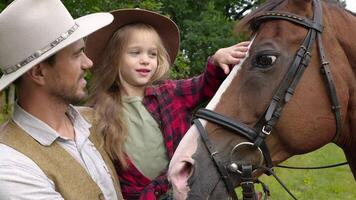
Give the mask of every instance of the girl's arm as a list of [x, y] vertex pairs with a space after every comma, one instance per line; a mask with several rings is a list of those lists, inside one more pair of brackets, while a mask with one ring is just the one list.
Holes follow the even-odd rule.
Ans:
[[173, 100], [176, 101], [184, 102], [184, 105], [187, 109], [192, 110], [196, 108], [199, 104], [211, 98], [215, 93], [223, 81], [226, 77], [232, 67], [239, 63], [240, 63], [241, 59], [245, 57], [248, 49], [249, 42], [247, 40], [246, 42], [242, 42], [227, 48], [222, 48], [216, 51], [216, 53], [208, 59], [204, 72], [198, 76], [188, 79], [171, 82], [174, 86], [175, 96], [178, 97]]

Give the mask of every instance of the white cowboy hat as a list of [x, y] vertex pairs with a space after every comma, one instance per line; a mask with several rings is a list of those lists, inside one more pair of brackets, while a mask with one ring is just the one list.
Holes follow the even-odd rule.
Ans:
[[15, 0], [0, 13], [0, 68], [4, 74], [0, 80], [0, 91], [2, 90], [31, 68], [60, 50], [78, 40], [111, 23], [113, 19], [112, 15], [108, 13], [99, 13], [87, 15], [74, 20], [60, 0]]

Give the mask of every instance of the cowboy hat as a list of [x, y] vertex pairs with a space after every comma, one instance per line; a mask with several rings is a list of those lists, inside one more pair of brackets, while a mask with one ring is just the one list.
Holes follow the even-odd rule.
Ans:
[[100, 60], [105, 48], [113, 35], [118, 29], [125, 25], [135, 23], [143, 23], [151, 25], [157, 32], [160, 36], [162, 40], [170, 58], [171, 63], [173, 64], [179, 50], [180, 36], [178, 27], [172, 20], [167, 17], [151, 11], [137, 8], [135, 9], [123, 9], [115, 10], [110, 12], [114, 17], [114, 21], [108, 26], [104, 28], [97, 31], [89, 36], [86, 41], [86, 53], [88, 57], [92, 60], [95, 67]]
[[113, 20], [113, 16], [108, 13], [99, 13], [87, 15], [74, 20], [60, 0], [15, 0], [0, 13], [0, 68], [4, 74], [0, 80], [0, 91], [26, 72], [31, 68], [57, 52], [67, 46], [97, 30], [107, 25]]

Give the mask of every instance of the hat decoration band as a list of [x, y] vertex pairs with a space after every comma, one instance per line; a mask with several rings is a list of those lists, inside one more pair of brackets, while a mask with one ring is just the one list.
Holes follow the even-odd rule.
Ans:
[[62, 34], [55, 40], [48, 45], [41, 49], [36, 51], [36, 52], [25, 59], [19, 63], [2, 70], [3, 74], [7, 75], [16, 71], [27, 64], [39, 57], [53, 48], [66, 39], [73, 33], [78, 29], [79, 26], [76, 22], [70, 29]]

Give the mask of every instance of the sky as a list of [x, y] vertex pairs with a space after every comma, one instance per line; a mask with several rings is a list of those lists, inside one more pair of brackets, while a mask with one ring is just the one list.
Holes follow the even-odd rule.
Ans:
[[346, 6], [347, 4], [346, 8], [354, 12], [356, 12], [356, 0], [346, 0]]

